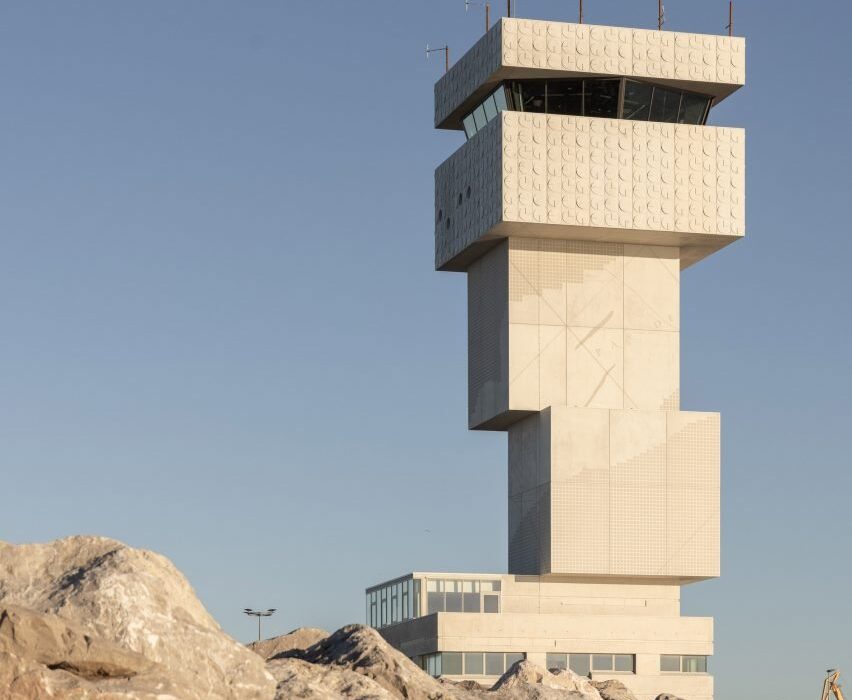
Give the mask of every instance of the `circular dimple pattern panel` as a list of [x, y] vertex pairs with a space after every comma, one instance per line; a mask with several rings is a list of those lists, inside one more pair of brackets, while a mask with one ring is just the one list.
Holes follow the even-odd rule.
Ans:
[[[436, 172], [436, 211], [452, 212], [452, 228], [436, 225], [436, 262], [439, 267], [480, 238], [500, 221], [700, 234], [744, 235], [744, 134], [739, 129], [505, 112], [446, 161]], [[457, 208], [455, 199], [471, 185], [473, 195]]]

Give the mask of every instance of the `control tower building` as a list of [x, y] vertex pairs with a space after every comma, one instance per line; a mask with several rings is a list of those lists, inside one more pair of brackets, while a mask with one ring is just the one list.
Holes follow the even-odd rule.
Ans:
[[720, 575], [720, 414], [680, 410], [680, 280], [682, 271], [744, 235], [744, 130], [706, 125], [711, 109], [745, 83], [745, 46], [742, 38], [502, 18], [435, 85], [435, 127], [463, 131], [467, 140], [435, 173], [435, 268], [467, 274], [469, 429], [508, 432], [508, 573], [412, 573], [367, 589], [367, 622], [431, 674], [490, 683], [522, 657], [547, 668], [570, 668], [595, 680], [618, 679], [643, 700], [668, 692], [690, 700], [712, 700], [713, 619], [680, 616], [680, 587]]

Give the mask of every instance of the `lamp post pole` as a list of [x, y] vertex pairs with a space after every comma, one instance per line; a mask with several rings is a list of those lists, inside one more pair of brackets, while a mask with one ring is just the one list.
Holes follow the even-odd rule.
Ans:
[[261, 641], [261, 618], [271, 616], [277, 609], [257, 610], [249, 608], [244, 608], [243, 612], [249, 616], [253, 616], [257, 617], [258, 627], [258, 642]]

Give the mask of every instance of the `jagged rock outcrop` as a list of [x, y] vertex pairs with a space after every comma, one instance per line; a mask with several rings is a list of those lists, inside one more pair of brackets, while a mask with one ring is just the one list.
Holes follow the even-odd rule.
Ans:
[[370, 677], [341, 666], [313, 664], [296, 658], [286, 658], [272, 659], [267, 666], [277, 682], [275, 700], [288, 700], [292, 698], [307, 700], [339, 700], [343, 698], [362, 700], [395, 700], [401, 696], [390, 692]]
[[126, 650], [111, 642], [93, 637], [85, 632], [81, 626], [57, 616], [43, 615], [25, 608], [7, 606], [0, 609], [0, 650], [9, 654], [34, 661], [50, 669], [61, 669], [83, 678], [129, 678], [151, 670], [156, 665], [140, 654]]
[[389, 697], [410, 700], [466, 700], [475, 697], [461, 687], [440, 682], [427, 674], [403, 654], [392, 647], [374, 629], [360, 625], [348, 625], [303, 651], [285, 652], [276, 658], [289, 657], [298, 659], [320, 666], [349, 669], [372, 680], [389, 693]]
[[514, 700], [601, 700], [601, 696], [589, 680], [567, 669], [552, 672], [525, 660], [516, 663], [496, 682], [492, 690], [500, 696]]
[[2, 622], [8, 634], [2, 643], [5, 660], [0, 677], [3, 681], [0, 698], [48, 697], [153, 699], [173, 697], [182, 700], [268, 700], [274, 694], [275, 682], [260, 657], [226, 635], [200, 603], [183, 575], [163, 556], [99, 537], [73, 537], [45, 544], [15, 546], [0, 542], [0, 608], [7, 610]]
[[591, 681], [592, 686], [597, 689], [603, 700], [636, 700], [634, 695], [622, 682], [615, 680], [608, 680], [606, 681]]
[[286, 634], [261, 641], [250, 643], [246, 646], [267, 661], [280, 654], [287, 652], [304, 650], [329, 636], [329, 632], [316, 628], [298, 628]]
[[678, 696], [673, 695], [665, 693], [658, 696], [657, 696], [656, 700], [684, 700]]

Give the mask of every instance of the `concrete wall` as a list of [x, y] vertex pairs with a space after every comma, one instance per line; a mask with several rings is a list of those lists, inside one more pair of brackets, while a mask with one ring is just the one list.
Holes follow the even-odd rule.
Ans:
[[668, 577], [683, 581], [719, 576], [720, 559], [720, 459], [718, 414], [674, 411], [617, 410], [553, 406], [513, 425], [509, 430], [509, 572], [514, 573]]
[[556, 115], [529, 114], [505, 110], [436, 169], [435, 238], [436, 269], [461, 270], [504, 236], [582, 240], [678, 246], [683, 268], [742, 236], [745, 230], [744, 205], [745, 196], [744, 133], [742, 129]]
[[604, 408], [676, 410], [679, 406], [679, 253], [678, 248], [607, 243], [512, 238], [487, 252], [468, 269], [469, 379], [469, 427], [503, 429], [520, 418], [553, 405]]

